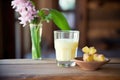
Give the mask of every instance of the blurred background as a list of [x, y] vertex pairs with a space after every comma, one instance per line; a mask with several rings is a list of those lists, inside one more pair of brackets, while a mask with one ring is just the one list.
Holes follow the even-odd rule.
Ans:
[[[82, 55], [81, 48], [85, 46], [85, 45], [90, 46], [95, 46], [98, 50], [99, 53], [105, 54], [105, 56], [110, 57], [116, 57], [120, 58], [120, 0], [34, 0], [38, 9], [43, 8], [52, 8], [56, 9], [60, 11], [64, 14], [68, 21], [70, 25], [71, 29], [80, 31], [80, 38], [78, 52], [78, 56], [80, 56]], [[19, 15], [16, 13], [14, 11], [11, 6], [11, 1], [13, 0], [0, 0], [0, 59], [9, 59], [18, 58], [16, 59], [23, 58], [31, 58], [31, 44], [29, 27], [22, 27], [22, 25], [20, 25], [18, 19], [17, 19]], [[55, 58], [55, 54], [53, 38], [53, 31], [58, 29], [53, 22], [49, 22], [51, 23], [44, 23], [43, 27], [42, 42], [41, 47], [42, 45], [42, 54], [43, 58]]]

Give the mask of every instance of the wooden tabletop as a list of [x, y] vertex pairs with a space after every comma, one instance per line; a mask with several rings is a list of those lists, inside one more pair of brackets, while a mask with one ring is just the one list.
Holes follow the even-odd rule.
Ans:
[[120, 80], [120, 59], [111, 59], [111, 61], [107, 64], [106, 64], [99, 69], [95, 71], [87, 71], [81, 70], [78, 66], [72, 67], [67, 68], [59, 67], [56, 65], [56, 61], [53, 59], [34, 60], [30, 59], [3, 59], [5, 60], [0, 60], [0, 80], [63, 80], [61, 79], [68, 80]]

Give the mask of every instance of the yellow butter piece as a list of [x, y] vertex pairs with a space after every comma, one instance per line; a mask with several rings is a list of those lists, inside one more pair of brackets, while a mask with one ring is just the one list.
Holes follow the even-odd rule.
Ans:
[[97, 51], [94, 47], [90, 47], [89, 50], [89, 54], [91, 54], [91, 55], [96, 53]]
[[93, 61], [93, 56], [89, 54], [83, 54], [83, 60], [87, 62], [89, 62]]
[[105, 59], [104, 55], [100, 54], [98, 57], [99, 61], [105, 61]]
[[82, 48], [82, 50], [83, 52], [88, 54], [89, 52], [89, 48], [86, 46]]
[[93, 54], [93, 57], [94, 61], [98, 61], [98, 54]]
[[105, 56], [101, 54], [94, 54], [93, 58], [95, 62], [96, 61], [105, 61]]

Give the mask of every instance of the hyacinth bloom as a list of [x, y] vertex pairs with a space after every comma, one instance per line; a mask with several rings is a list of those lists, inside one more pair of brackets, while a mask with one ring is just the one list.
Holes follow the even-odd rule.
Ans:
[[[11, 3], [12, 6], [14, 10], [20, 14], [20, 17], [18, 19], [20, 20], [20, 24], [24, 25], [22, 26], [27, 26], [25, 25], [29, 24], [31, 36], [32, 48], [32, 59], [41, 59], [41, 48], [40, 43], [41, 45], [42, 28], [42, 24], [45, 20], [45, 22], [50, 22], [48, 21], [53, 20], [54, 23], [61, 29], [66, 30], [70, 30], [69, 24], [68, 23], [65, 17], [58, 11], [54, 9], [43, 8], [38, 10], [36, 10], [34, 5], [33, 4], [32, 0], [13, 0]], [[45, 11], [49, 12], [49, 14], [46, 14]]]
[[23, 26], [26, 26], [28, 22], [29, 23], [33, 20], [34, 20], [35, 17], [37, 17], [37, 9], [36, 11], [35, 7], [30, 0], [13, 0], [11, 4], [15, 10], [17, 12], [21, 15], [20, 16], [18, 19], [20, 20], [20, 24], [23, 24]]

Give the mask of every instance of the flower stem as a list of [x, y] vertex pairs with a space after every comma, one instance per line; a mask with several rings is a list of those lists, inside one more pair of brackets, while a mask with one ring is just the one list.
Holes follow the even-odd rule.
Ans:
[[32, 43], [32, 59], [41, 59], [41, 47], [40, 46], [41, 41], [40, 28], [42, 27], [36, 24], [30, 24], [31, 37]]

